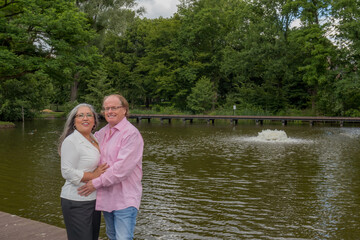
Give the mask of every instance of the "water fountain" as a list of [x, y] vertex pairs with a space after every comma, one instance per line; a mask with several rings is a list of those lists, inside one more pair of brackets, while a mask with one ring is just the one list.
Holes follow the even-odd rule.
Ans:
[[240, 137], [241, 140], [249, 142], [270, 143], [310, 143], [313, 141], [309, 140], [292, 138], [288, 137], [286, 132], [283, 130], [273, 130], [267, 129], [260, 132], [259, 131], [257, 136], [247, 137]]
[[257, 137], [259, 140], [272, 141], [285, 141], [289, 138], [288, 137], [285, 131], [281, 130], [271, 130], [267, 129], [265, 130], [261, 130], [263, 131], [259, 132]]

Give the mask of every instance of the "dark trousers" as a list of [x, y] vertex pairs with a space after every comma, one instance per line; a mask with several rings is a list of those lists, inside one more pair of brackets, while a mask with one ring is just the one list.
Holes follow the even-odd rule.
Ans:
[[64, 219], [65, 224], [67, 232], [68, 240], [98, 240], [100, 228], [101, 216], [101, 212], [95, 210], [95, 200], [91, 201], [74, 201], [61, 198], [61, 203]]

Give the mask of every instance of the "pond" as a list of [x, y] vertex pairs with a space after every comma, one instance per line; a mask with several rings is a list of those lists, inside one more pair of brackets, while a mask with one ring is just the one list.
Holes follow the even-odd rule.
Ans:
[[[208, 125], [204, 122], [184, 123], [175, 121], [170, 124], [157, 122], [132, 123], [142, 132], [145, 144], [143, 163], [143, 196], [135, 233], [135, 239], [317, 239], [356, 239], [360, 234], [360, 128], [356, 126], [338, 127], [324, 124], [312, 127], [300, 124], [290, 124], [286, 126], [271, 124], [258, 126], [251, 122], [244, 122], [234, 126], [227, 122], [217, 122], [213, 125]], [[60, 227], [64, 227], [59, 196], [63, 182], [60, 171], [60, 159], [57, 153], [57, 142], [65, 120], [55, 119], [53, 120], [36, 120], [18, 124], [15, 129], [0, 129], [0, 210]], [[103, 222], [100, 236], [105, 237]]]

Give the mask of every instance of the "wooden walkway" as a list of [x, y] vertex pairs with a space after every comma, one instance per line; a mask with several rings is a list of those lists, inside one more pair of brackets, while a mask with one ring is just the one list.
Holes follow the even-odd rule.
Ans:
[[315, 122], [320, 122], [324, 123], [329, 122], [335, 122], [342, 126], [346, 123], [360, 123], [360, 117], [306, 117], [298, 116], [300, 117], [292, 116], [241, 116], [233, 115], [235, 116], [223, 115], [172, 115], [150, 114], [131, 114], [130, 118], [134, 119], [138, 122], [142, 122], [140, 120], [147, 119], [149, 123], [151, 119], [158, 119], [162, 122], [166, 119], [170, 124], [172, 119], [180, 119], [184, 122], [188, 121], [192, 123], [194, 119], [201, 119], [206, 120], [209, 125], [210, 121], [213, 125], [216, 120], [230, 120], [230, 123], [237, 124], [239, 120], [254, 120], [257, 125], [262, 125], [264, 121], [281, 121], [282, 125], [286, 125], [290, 121], [294, 121], [309, 122], [310, 125], [313, 126]]
[[66, 230], [65, 229], [43, 223], [28, 219], [27, 219], [6, 213], [0, 211], [0, 239], [3, 240], [49, 240], [67, 240]]

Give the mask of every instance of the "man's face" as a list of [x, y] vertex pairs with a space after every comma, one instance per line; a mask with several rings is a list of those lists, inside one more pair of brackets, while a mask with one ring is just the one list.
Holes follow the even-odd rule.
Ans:
[[122, 105], [120, 101], [117, 97], [113, 96], [109, 96], [104, 102], [103, 105], [104, 111], [104, 115], [106, 120], [110, 125], [112, 127], [119, 123], [125, 116], [126, 112], [126, 110]]

